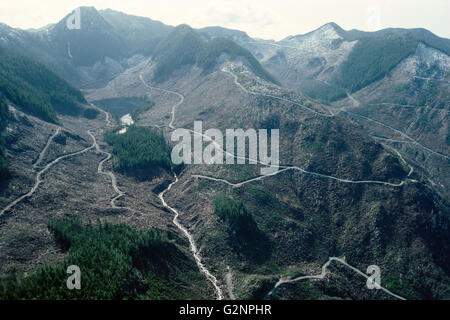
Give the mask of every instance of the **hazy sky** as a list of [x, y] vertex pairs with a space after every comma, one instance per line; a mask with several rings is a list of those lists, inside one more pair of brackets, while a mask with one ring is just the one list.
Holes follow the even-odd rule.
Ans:
[[354, 28], [371, 31], [388, 27], [423, 27], [442, 37], [450, 38], [450, 0], [306, 0], [152, 0], [0, 0], [0, 21], [14, 27], [27, 28], [36, 28], [58, 21], [75, 8], [81, 6], [94, 6], [98, 9], [109, 8], [131, 14], [148, 17], [172, 25], [186, 23], [194, 27], [201, 27], [214, 25], [243, 30], [253, 37], [279, 40], [289, 35], [306, 33], [328, 22], [334, 21], [346, 30]]

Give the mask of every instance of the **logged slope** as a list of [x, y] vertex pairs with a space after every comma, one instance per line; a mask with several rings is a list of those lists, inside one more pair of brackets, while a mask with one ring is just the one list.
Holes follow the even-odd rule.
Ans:
[[449, 127], [450, 97], [449, 93], [450, 57], [442, 52], [421, 43], [414, 53], [400, 63], [384, 78], [354, 93], [351, 98], [336, 102], [336, 106], [344, 107], [345, 114], [363, 125], [381, 142], [386, 143], [398, 149], [415, 168], [419, 172], [423, 174], [429, 186], [443, 194], [445, 198], [450, 199], [449, 190], [450, 143], [449, 136]]
[[[408, 179], [409, 175], [394, 151], [382, 148], [357, 127], [341, 119], [321, 116], [306, 116], [309, 112], [292, 106], [288, 103], [276, 103], [274, 98], [260, 100], [259, 104], [249, 103], [244, 114], [231, 106], [231, 101], [216, 110], [221, 116], [210, 110], [200, 116], [213, 127], [210, 116], [225, 120], [219, 127], [252, 126], [262, 125], [255, 121], [265, 109], [269, 116], [278, 116], [282, 141], [280, 160], [282, 164], [294, 164], [303, 169], [282, 172], [276, 176], [259, 179], [251, 179], [258, 175], [250, 166], [214, 166], [192, 167], [180, 178], [181, 182], [171, 194], [174, 203], [187, 213], [184, 220], [201, 219], [205, 225], [215, 225], [196, 232], [205, 245], [204, 257], [227, 257], [223, 263], [217, 258], [214, 265], [224, 273], [230, 264], [235, 274], [246, 279], [246, 284], [236, 289], [237, 296], [258, 296], [266, 294], [264, 279], [269, 279], [275, 274], [317, 274], [310, 263], [316, 262], [319, 266], [331, 256], [345, 256], [348, 262], [363, 270], [370, 264], [381, 265], [388, 288], [408, 298], [448, 297], [449, 281], [447, 265], [450, 257], [448, 243], [448, 216], [439, 199], [423, 185]], [[235, 235], [238, 229], [229, 232], [220, 220], [209, 216], [213, 200], [210, 195], [222, 191], [242, 201], [250, 207], [258, 227], [268, 238], [268, 257], [261, 263], [243, 250], [236, 250]], [[334, 291], [334, 295], [344, 298], [390, 298], [379, 293], [364, 291], [364, 282], [351, 293], [346, 290], [344, 282], [332, 284], [330, 289], [320, 292]], [[423, 264], [430, 268], [426, 273], [427, 282], [416, 282], [417, 271], [414, 267]], [[395, 177], [406, 180], [406, 184], [376, 185], [373, 180], [389, 181]], [[194, 91], [208, 92], [203, 85]], [[359, 188], [353, 181], [365, 180]], [[185, 102], [197, 105], [188, 96]], [[178, 109], [178, 114], [182, 114], [187, 105]], [[193, 183], [189, 175], [193, 172], [196, 178]], [[213, 182], [204, 176], [218, 178]], [[198, 190], [201, 195], [194, 195], [193, 189]], [[216, 98], [217, 91], [209, 93]], [[437, 222], [429, 224], [429, 218]], [[236, 91], [227, 95], [237, 95]], [[203, 96], [202, 105], [207, 98]], [[254, 288], [247, 287], [250, 282]], [[298, 269], [289, 266], [296, 265]]]
[[[301, 94], [280, 88], [250, 52], [233, 42], [246, 45], [265, 66], [271, 66], [284, 85], [291, 83], [295, 90], [305, 82], [310, 84], [323, 83], [323, 88], [337, 90], [323, 98], [321, 91], [315, 96], [328, 100], [358, 89], [358, 84], [377, 85], [388, 76], [402, 77], [407, 68], [396, 71], [403, 61], [418, 67], [414, 77], [431, 90], [429, 96], [418, 93], [416, 99], [423, 98], [428, 103], [435, 97], [445, 97], [448, 92], [443, 82], [435, 88], [429, 82], [442, 79], [442, 65], [424, 64], [420, 52], [410, 62], [402, 57], [410, 48], [408, 41], [361, 40], [367, 35], [359, 33], [352, 38], [335, 24], [329, 24], [316, 31], [277, 42], [253, 40], [238, 32], [214, 28], [198, 32], [185, 25], [176, 28], [154, 47], [151, 57], [136, 59], [132, 65], [121, 65], [125, 70], [103, 88], [90, 90], [87, 97], [91, 101], [148, 96], [156, 104], [145, 110], [136, 122], [137, 126], [156, 127], [167, 135], [176, 128], [191, 128], [195, 120], [203, 120], [204, 131], [210, 128], [280, 128], [280, 171], [268, 176], [260, 176], [260, 165], [187, 165], [173, 176], [164, 170], [142, 181], [127, 173], [102, 170], [112, 156], [102, 141], [104, 123], [95, 117], [90, 122], [68, 117], [63, 119], [77, 135], [47, 130], [47, 144], [40, 136], [41, 152], [36, 163], [45, 163], [44, 153], [54, 150], [63, 150], [69, 156], [53, 155], [59, 162], [48, 160], [48, 171], [39, 188], [25, 201], [7, 210], [5, 223], [0, 225], [8, 236], [1, 244], [0, 254], [10, 266], [27, 261], [15, 247], [36, 242], [32, 235], [16, 231], [15, 223], [27, 230], [43, 227], [43, 217], [73, 213], [106, 219], [113, 216], [139, 227], [174, 230], [189, 241], [176, 241], [190, 250], [198, 268], [194, 270], [192, 260], [182, 259], [197, 276], [192, 280], [179, 279], [185, 288], [201, 283], [215, 290], [217, 298], [315, 298], [387, 299], [402, 297], [406, 298], [439, 299], [450, 297], [450, 250], [448, 204], [428, 186], [426, 179], [396, 147], [382, 145], [360, 125], [346, 118], [352, 113], [351, 104], [362, 106], [360, 91], [337, 108], [321, 105]], [[146, 169], [161, 161], [167, 163], [168, 151], [161, 138], [150, 139], [161, 153], [143, 159], [127, 151], [152, 152], [140, 139], [149, 129], [129, 128], [130, 136], [110, 136], [119, 161], [131, 159]], [[415, 146], [440, 154], [445, 152], [412, 137], [413, 132], [427, 130], [417, 116], [404, 132], [389, 124], [381, 125], [400, 136], [380, 138], [403, 138]], [[383, 290], [368, 290], [362, 274], [373, 263], [381, 268]], [[385, 58], [385, 50], [378, 50], [374, 60], [364, 60], [365, 48], [357, 45], [365, 41], [377, 48], [384, 43], [397, 54]], [[346, 59], [357, 62], [354, 79], [340, 78]], [[113, 20], [120, 16], [115, 14], [108, 23], [124, 33], [127, 27]], [[23, 221], [39, 216], [39, 224], [23, 227]], [[21, 159], [20, 144], [11, 150], [16, 159]], [[446, 133], [445, 117], [432, 119], [444, 121], [437, 131]], [[64, 146], [67, 138], [75, 152], [68, 153]], [[370, 122], [383, 123], [367, 114], [360, 114]], [[193, 289], [194, 297], [213, 296]], [[48, 190], [60, 193], [61, 197], [50, 197]], [[121, 279], [115, 278], [114, 289], [120, 287]], [[26, 121], [18, 118], [15, 126], [20, 127]], [[445, 53], [433, 48], [433, 57]], [[29, 162], [35, 152], [22, 157]], [[24, 126], [26, 132], [38, 131]], [[111, 121], [105, 111], [108, 127]], [[81, 156], [72, 160], [72, 153]], [[308, 279], [320, 280], [309, 284]]]
[[[449, 281], [448, 210], [442, 199], [425, 186], [420, 178], [395, 150], [379, 144], [359, 126], [304, 96], [286, 91], [256, 76], [249, 66], [241, 61], [228, 60], [220, 56], [214, 60], [215, 67], [207, 74], [196, 64], [188, 65], [158, 85], [152, 78], [157, 62], [149, 60], [123, 74], [105, 88], [90, 93], [95, 99], [126, 95], [130, 87], [136, 95], [146, 93], [156, 104], [136, 124], [169, 129], [191, 128], [194, 120], [203, 120], [203, 128], [280, 128], [280, 171], [270, 177], [260, 176], [258, 165], [216, 165], [188, 166], [164, 194], [164, 202], [177, 212], [177, 221], [190, 236], [196, 248], [201, 248], [201, 263], [218, 282], [221, 293], [240, 298], [262, 298], [270, 292], [281, 277], [319, 275], [321, 266], [331, 257], [336, 257], [363, 272], [371, 264], [380, 265], [385, 288], [393, 294], [365, 289], [365, 279], [350, 269], [336, 269], [339, 265], [330, 265], [324, 278], [335, 279], [307, 292], [290, 283], [273, 290], [272, 298], [316, 298], [333, 297], [359, 299], [395, 299], [395, 294], [407, 298], [448, 298]], [[216, 196], [239, 205], [218, 205], [245, 213], [241, 225], [240, 218], [230, 219], [218, 209], [218, 215], [213, 215]], [[256, 244], [245, 237], [246, 229], [261, 236]], [[229, 289], [230, 275], [240, 280]], [[427, 266], [424, 274], [418, 266]], [[414, 280], [423, 277], [426, 281]]]
[[333, 23], [329, 23], [310, 33], [303, 35], [290, 36], [278, 42], [239, 37], [235, 40], [241, 45], [250, 50], [259, 60], [263, 66], [273, 74], [288, 88], [301, 91], [316, 99], [326, 102], [338, 100], [345, 97], [347, 91], [354, 92], [382, 78], [403, 60], [414, 53], [420, 42], [448, 54], [450, 53], [450, 40], [438, 37], [425, 29], [387, 29], [375, 32], [363, 32], [356, 30], [346, 31]]
[[[8, 105], [6, 100], [2, 94], [0, 92], [0, 134], [4, 135], [3, 134], [3, 131], [6, 127], [10, 117]], [[0, 181], [2, 181], [8, 173], [8, 163], [5, 150], [4, 148], [4, 144], [3, 137], [1, 137], [0, 140]]]

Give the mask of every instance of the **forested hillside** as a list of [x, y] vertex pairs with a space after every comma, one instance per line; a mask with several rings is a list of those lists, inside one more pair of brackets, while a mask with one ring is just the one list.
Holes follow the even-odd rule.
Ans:
[[225, 224], [229, 237], [230, 245], [236, 252], [240, 252], [247, 258], [256, 262], [264, 261], [270, 253], [270, 244], [267, 238], [264, 234], [258, 227], [248, 207], [241, 200], [235, 200], [224, 195], [220, 194], [214, 198], [214, 208], [215, 212]]
[[[355, 92], [382, 78], [392, 70], [402, 61], [409, 56], [414, 54], [420, 43], [424, 44], [450, 55], [450, 42], [448, 39], [440, 38], [425, 29], [387, 29], [375, 32], [344, 31], [343, 38], [348, 41], [358, 41], [346, 60], [340, 65], [340, 73], [331, 86], [331, 91], [336, 90], [332, 85], [337, 86], [349, 92]], [[343, 98], [342, 92], [333, 93], [323, 92], [322, 98], [326, 100], [334, 100], [339, 98]]]
[[0, 91], [5, 97], [24, 111], [49, 122], [57, 123], [57, 112], [66, 114], [77, 115], [81, 110], [80, 103], [86, 102], [81, 92], [70, 85], [55, 74], [48, 68], [41, 64], [23, 56], [17, 52], [6, 48], [0, 47]]
[[[163, 299], [202, 298], [198, 283], [202, 284], [203, 280], [196, 270], [195, 262], [181, 251], [170, 239], [171, 235], [158, 230], [149, 230], [145, 232], [137, 231], [125, 224], [113, 224], [107, 223], [85, 224], [78, 218], [74, 216], [67, 218], [53, 221], [48, 225], [63, 250], [67, 250], [67, 258], [63, 261], [54, 266], [43, 266], [34, 273], [26, 277], [19, 276], [12, 274], [0, 280], [0, 299], [81, 299], [85, 300], [100, 299]], [[66, 280], [69, 276], [65, 270], [71, 265], [78, 265], [82, 271], [82, 290], [68, 290], [66, 286]]]
[[228, 54], [230, 60], [234, 60], [238, 57], [242, 57], [246, 59], [250, 66], [253, 72], [260, 77], [275, 84], [280, 84], [270, 73], [265, 70], [257, 60], [250, 52], [229, 39], [223, 38], [214, 38], [207, 43], [202, 49], [199, 53], [197, 57], [197, 64], [206, 70], [212, 68], [216, 62], [216, 60], [220, 55], [224, 54]]
[[186, 65], [193, 65], [197, 64], [202, 69], [207, 70], [213, 67], [218, 57], [223, 54], [227, 54], [231, 61], [239, 57], [244, 58], [248, 63], [250, 68], [255, 74], [268, 81], [278, 84], [277, 80], [265, 70], [249, 51], [243, 48], [231, 40], [224, 38], [216, 38], [208, 41], [193, 29], [186, 25], [180, 25], [163, 40], [159, 44], [155, 51], [154, 57], [157, 62], [157, 66], [154, 75], [154, 81], [161, 82], [165, 80], [175, 71]]
[[116, 32], [127, 44], [129, 54], [142, 53], [152, 53], [152, 48], [174, 28], [157, 21], [155, 21], [148, 18], [125, 14], [120, 12], [109, 9], [99, 11], [99, 14], [113, 27]]
[[360, 39], [350, 54], [348, 58], [341, 66], [341, 75], [338, 83], [344, 88], [352, 92], [356, 91], [381, 78], [394, 68], [397, 64], [408, 56], [414, 53], [419, 43], [417, 39], [401, 34], [394, 33], [389, 36], [385, 36], [368, 37]]

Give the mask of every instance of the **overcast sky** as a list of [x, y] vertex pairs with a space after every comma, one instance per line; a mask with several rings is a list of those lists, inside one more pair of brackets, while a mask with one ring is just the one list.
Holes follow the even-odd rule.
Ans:
[[77, 0], [0, 0], [0, 21], [14, 27], [27, 28], [36, 28], [58, 21], [75, 8], [81, 6], [94, 6], [98, 9], [109, 8], [131, 14], [148, 17], [172, 25], [186, 23], [194, 27], [201, 27], [214, 25], [243, 30], [253, 37], [279, 40], [289, 35], [302, 34], [311, 31], [328, 22], [335, 22], [345, 29], [357, 29], [371, 31], [389, 27], [404, 27], [408, 28], [421, 27], [428, 29], [439, 36], [450, 38], [450, 0], [308, 0]]

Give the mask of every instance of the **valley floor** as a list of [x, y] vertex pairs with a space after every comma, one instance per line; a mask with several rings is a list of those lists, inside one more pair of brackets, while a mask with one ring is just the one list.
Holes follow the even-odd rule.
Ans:
[[[184, 250], [192, 255], [200, 271], [205, 277], [205, 290], [210, 298], [268, 298], [279, 293], [281, 297], [297, 296], [293, 293], [301, 289], [295, 285], [311, 280], [320, 297], [346, 297], [347, 293], [351, 298], [404, 299], [402, 285], [392, 285], [395, 279], [379, 290], [369, 291], [364, 289], [367, 278], [364, 268], [370, 261], [370, 255], [358, 260], [358, 254], [348, 258], [330, 256], [329, 251], [320, 248], [311, 256], [295, 247], [297, 241], [308, 242], [312, 234], [318, 231], [304, 220], [297, 221], [285, 212], [296, 211], [303, 216], [312, 207], [302, 207], [301, 201], [280, 200], [282, 195], [303, 198], [298, 189], [305, 180], [318, 190], [328, 190], [330, 194], [363, 190], [365, 198], [381, 196], [381, 200], [393, 193], [416, 189], [417, 180], [412, 166], [394, 148], [394, 155], [407, 173], [400, 179], [362, 179], [318, 172], [296, 165], [281, 165], [280, 170], [271, 176], [260, 176], [251, 171], [236, 174], [231, 170], [221, 168], [215, 172], [199, 166], [188, 166], [178, 177], [162, 170], [152, 179], [141, 180], [114, 171], [112, 167], [112, 154], [103, 140], [103, 133], [114, 125], [114, 120], [104, 110], [97, 119], [91, 120], [63, 116], [60, 128], [26, 115], [30, 125], [10, 128], [12, 140], [8, 143], [8, 153], [14, 160], [12, 178], [2, 187], [0, 221], [0, 274], [13, 269], [30, 273], [40, 265], [60, 261], [65, 256], [47, 229], [48, 219], [74, 214], [88, 220], [100, 219], [105, 221], [122, 222], [141, 230], [155, 228], [172, 231], [187, 239]], [[263, 263], [256, 263], [238, 251], [231, 249], [221, 222], [213, 215], [212, 198], [219, 193], [246, 195], [257, 190], [275, 188], [279, 202], [283, 228], [273, 233], [271, 240], [278, 249]], [[167, 133], [179, 126], [189, 124], [194, 115], [183, 112], [186, 104], [192, 103], [189, 85], [180, 88], [174, 83], [164, 83], [169, 89], [149, 84], [146, 80], [146, 62], [127, 71], [103, 89], [89, 91], [88, 96], [93, 103], [100, 98], [125, 95], [130, 87], [140, 95], [147, 95], [156, 101], [156, 107], [143, 114], [137, 125], [158, 127]], [[228, 69], [221, 69], [215, 76], [226, 82], [231, 82], [241, 95], [260, 96], [296, 106], [304, 113], [317, 117], [333, 118], [337, 116], [336, 110], [323, 108], [315, 109], [300, 102], [270, 93], [260, 93], [240, 83], [237, 75]], [[291, 239], [295, 243], [288, 243], [289, 235], [296, 234], [291, 228], [304, 230], [299, 239]], [[429, 149], [405, 134], [399, 134], [419, 147]], [[19, 110], [13, 110], [17, 121], [25, 117]], [[371, 204], [359, 209], [380, 211]], [[266, 218], [262, 214], [256, 218], [257, 223]], [[387, 260], [380, 260], [380, 264], [388, 266]], [[272, 226], [263, 226], [267, 234]], [[337, 196], [324, 201], [338, 201]], [[333, 261], [343, 266], [329, 266]], [[399, 276], [391, 270], [391, 277]], [[321, 247], [316, 243], [312, 243], [312, 247]]]

